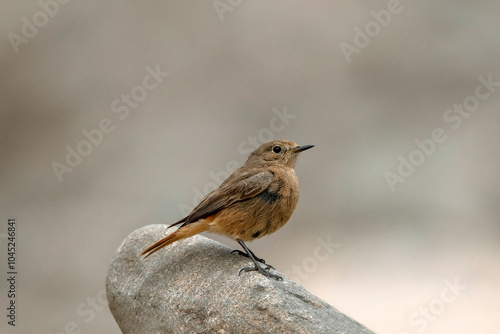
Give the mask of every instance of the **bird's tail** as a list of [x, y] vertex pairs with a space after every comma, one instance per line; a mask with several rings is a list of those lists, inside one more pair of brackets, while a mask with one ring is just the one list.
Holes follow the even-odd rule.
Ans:
[[144, 250], [141, 254], [142, 255], [148, 254], [144, 257], [146, 258], [160, 249], [173, 243], [178, 240], [190, 237], [207, 230], [207, 225], [202, 221], [197, 222], [193, 223], [182, 226], [171, 234], [155, 243]]

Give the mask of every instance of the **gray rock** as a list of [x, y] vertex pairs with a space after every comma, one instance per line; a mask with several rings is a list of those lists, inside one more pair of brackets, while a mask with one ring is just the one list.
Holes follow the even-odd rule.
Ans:
[[139, 255], [142, 250], [168, 233], [166, 225], [151, 225], [139, 229], [130, 234], [118, 249], [109, 268], [106, 284], [109, 307], [123, 333], [279, 333], [374, 333], [337, 310], [283, 275], [283, 282], [268, 278], [256, 272], [244, 272], [238, 277], [239, 269], [252, 264], [250, 260], [236, 254], [231, 254], [231, 249], [219, 243], [201, 236], [195, 236], [175, 243], [145, 259]]

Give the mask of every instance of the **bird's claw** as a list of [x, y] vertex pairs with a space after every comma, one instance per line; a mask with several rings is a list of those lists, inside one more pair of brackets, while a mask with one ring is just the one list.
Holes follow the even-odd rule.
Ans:
[[239, 250], [234, 250], [230, 252], [232, 253], [230, 254], [236, 253], [242, 256], [247, 257], [249, 256], [245, 253]]
[[239, 272], [239, 276], [242, 274], [240, 273], [244, 271], [246, 272], [253, 271], [257, 271], [269, 278], [273, 278], [279, 280], [283, 280], [281, 276], [271, 273], [269, 267], [266, 267], [265, 269], [257, 265], [253, 267], [246, 267], [242, 268]]
[[[265, 260], [257, 257], [253, 254], [255, 258], [255, 260], [267, 266], [267, 268], [265, 269], [269, 270], [269, 268], [276, 270], [272, 265], [268, 264], [266, 264]], [[242, 256], [249, 258], [249, 255], [244, 252], [243, 252], [239, 250], [233, 250], [231, 253], [231, 254], [236, 253]]]

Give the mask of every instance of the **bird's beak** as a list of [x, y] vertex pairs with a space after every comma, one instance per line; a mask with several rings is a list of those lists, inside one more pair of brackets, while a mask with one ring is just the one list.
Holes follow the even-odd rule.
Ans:
[[294, 153], [298, 153], [309, 149], [314, 147], [314, 145], [302, 145], [304, 146], [299, 146], [295, 147], [292, 151]]

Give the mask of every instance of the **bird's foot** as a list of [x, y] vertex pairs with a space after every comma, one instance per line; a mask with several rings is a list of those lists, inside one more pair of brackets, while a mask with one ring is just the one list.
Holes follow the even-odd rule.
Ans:
[[248, 272], [251, 271], [257, 271], [261, 273], [263, 275], [269, 278], [273, 278], [279, 280], [283, 280], [281, 276], [274, 274], [269, 271], [271, 266], [267, 265], [269, 267], [265, 268], [265, 269], [258, 265], [256, 263], [254, 267], [246, 267], [242, 268], [239, 272], [239, 274], [240, 276], [242, 271]]
[[[255, 254], [251, 254], [254, 256], [255, 260], [267, 266], [266, 270], [272, 269], [276, 270], [275, 269], [272, 265], [266, 264], [265, 260], [257, 257]], [[234, 250], [230, 253], [236, 253], [240, 255], [245, 257], [250, 258], [250, 256], [246, 253], [239, 250]]]

